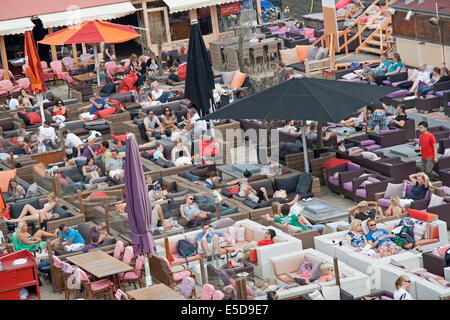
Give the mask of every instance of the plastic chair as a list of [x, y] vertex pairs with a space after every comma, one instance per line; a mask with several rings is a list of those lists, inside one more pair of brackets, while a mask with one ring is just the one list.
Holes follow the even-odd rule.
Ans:
[[184, 296], [184, 297], [188, 299], [195, 295], [195, 287], [196, 283], [194, 278], [190, 277], [184, 277], [180, 285], [180, 294]]
[[141, 255], [136, 259], [135, 267], [134, 271], [127, 272], [123, 273], [120, 273], [118, 277], [119, 279], [120, 287], [122, 287], [126, 292], [126, 284], [129, 283], [133, 283], [135, 289], [137, 289], [136, 283], [139, 283], [140, 288], [144, 288], [144, 284], [142, 280], [142, 272], [144, 265], [144, 257], [145, 256]]
[[107, 279], [98, 280], [98, 281], [91, 282], [87, 274], [82, 270], [77, 267], [74, 272], [80, 279], [85, 289], [85, 298], [90, 299], [94, 296], [98, 294], [106, 292], [110, 294], [111, 299], [114, 299], [114, 294], [115, 288], [114, 283]]
[[[12, 92], [13, 88], [13, 85], [11, 81], [10, 80], [0, 80], [0, 95], [4, 95]], [[0, 78], [1, 79], [1, 76]]]
[[216, 290], [215, 289], [213, 285], [209, 284], [204, 284], [201, 289], [200, 298], [200, 300], [212, 300], [213, 297]]
[[[2, 80], [4, 75], [4, 69], [0, 69], [0, 80]], [[11, 71], [8, 71], [8, 72], [10, 79], [15, 79], [15, 77]]]
[[63, 65], [61, 61], [59, 60], [55, 60], [57, 61], [52, 61], [50, 64], [51, 68], [53, 69], [56, 74], [56, 76], [58, 80], [62, 80], [64, 79], [64, 75], [67, 74], [68, 76], [68, 72], [63, 72]]
[[70, 57], [63, 57], [65, 58], [61, 58], [63, 59], [61, 60], [65, 67], [69, 70], [73, 68], [74, 63], [72, 58]]
[[18, 85], [22, 88], [26, 90], [27, 89], [30, 87], [30, 82], [29, 78], [21, 78], [17, 80]]
[[117, 259], [121, 259], [122, 255], [124, 251], [124, 245], [123, 241], [119, 240], [118, 240], [115, 245], [114, 251], [113, 253], [113, 257]]
[[[68, 300], [70, 299], [70, 290], [68, 286], [68, 282], [69, 278], [73, 273], [74, 269], [71, 265], [65, 262], [60, 261], [61, 269], [64, 279], [64, 285], [65, 299]], [[74, 288], [74, 297], [76, 297], [76, 288]], [[58, 258], [55, 256], [53, 256], [53, 259]]]
[[86, 54], [88, 53], [80, 55], [80, 61], [85, 62], [89, 62], [87, 61], [91, 60], [92, 56], [91, 54]]
[[[47, 71], [44, 70], [43, 73], [44, 77], [44, 81], [46, 81], [53, 80], [55, 85], [56, 85], [55, 74], [55, 73]], [[48, 67], [48, 65], [46, 61], [41, 61], [41, 65], [43, 69], [47, 69]]]

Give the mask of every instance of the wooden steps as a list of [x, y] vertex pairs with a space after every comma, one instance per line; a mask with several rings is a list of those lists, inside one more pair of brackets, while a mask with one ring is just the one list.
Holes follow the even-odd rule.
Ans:
[[382, 53], [382, 52], [379, 48], [375, 48], [366, 46], [367, 47], [361, 47], [357, 49], [358, 54], [359, 53], [362, 52], [373, 53], [379, 55], [383, 54]]
[[366, 53], [371, 53], [375, 54], [380, 55], [390, 52], [392, 49], [393, 40], [394, 38], [392, 32], [392, 18], [389, 14], [384, 20], [372, 34], [367, 37], [360, 45], [356, 50], [357, 53], [365, 52]]

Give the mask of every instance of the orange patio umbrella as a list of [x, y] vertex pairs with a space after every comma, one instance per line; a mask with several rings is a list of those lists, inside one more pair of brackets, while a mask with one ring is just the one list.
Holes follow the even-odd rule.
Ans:
[[42, 40], [38, 42], [47, 45], [64, 45], [69, 44], [92, 43], [104, 42], [105, 43], [122, 43], [136, 38], [141, 35], [135, 31], [134, 27], [96, 20], [93, 21], [87, 21], [77, 25], [49, 34]]
[[[96, 20], [93, 21], [87, 21], [77, 25], [49, 34], [42, 40], [38, 42], [47, 45], [61, 45], [87, 43], [97, 43], [101, 42], [108, 43], [122, 43], [136, 38], [141, 35], [135, 31], [134, 27]], [[98, 63], [97, 46], [94, 46], [95, 66], [98, 71]], [[100, 73], [97, 71], [97, 77], [98, 85], [100, 82]]]
[[27, 58], [27, 70], [26, 68], [28, 78], [29, 78], [32, 90], [38, 93], [44, 93], [46, 90], [44, 78], [43, 74], [43, 70], [40, 59], [38, 54], [33, 35], [31, 31], [26, 31], [24, 37], [25, 42], [24, 47], [25, 55]]

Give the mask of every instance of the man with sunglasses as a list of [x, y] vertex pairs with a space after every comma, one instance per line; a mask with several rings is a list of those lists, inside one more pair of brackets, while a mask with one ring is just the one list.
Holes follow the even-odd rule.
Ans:
[[206, 255], [208, 261], [211, 261], [213, 257], [220, 257], [220, 238], [226, 237], [224, 233], [214, 231], [208, 223], [203, 223], [201, 227], [201, 232], [195, 237], [195, 241], [198, 245], [198, 248], [202, 250]]
[[348, 209], [349, 214], [355, 218], [356, 219], [358, 219], [362, 221], [369, 219], [374, 219], [378, 216], [383, 217], [382, 209], [379, 207], [377, 202], [373, 201], [361, 201], [356, 205]]
[[382, 244], [393, 241], [394, 235], [388, 231], [384, 229], [379, 229], [377, 228], [375, 220], [369, 219], [367, 223], [369, 230], [368, 235], [367, 233], [366, 238], [368, 242], [372, 247], [373, 248], [379, 248]]

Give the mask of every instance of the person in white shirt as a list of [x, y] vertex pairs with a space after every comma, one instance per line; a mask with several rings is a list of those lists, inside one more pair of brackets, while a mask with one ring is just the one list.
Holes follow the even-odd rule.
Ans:
[[[13, 97], [11, 97], [9, 101], [9, 105], [8, 105], [10, 110], [16, 110], [20, 107], [20, 103], [19, 100]], [[20, 98], [20, 97], [21, 96], [17, 97]]]
[[193, 129], [194, 131], [194, 135], [200, 136], [204, 132], [207, 130], [207, 126], [206, 121], [202, 120], [199, 119], [201, 119], [195, 108], [190, 108], [188, 112], [187, 120], [185, 121], [186, 125], [184, 129], [185, 132]]
[[69, 130], [65, 129], [64, 131], [63, 129], [63, 136], [65, 140], [66, 152], [68, 155], [72, 155], [76, 157], [81, 155], [81, 152], [83, 148], [83, 143], [81, 139]]
[[409, 292], [408, 293], [411, 283], [411, 282], [410, 278], [406, 275], [402, 275], [396, 280], [395, 285], [396, 289], [394, 292], [394, 300], [414, 300]]
[[413, 77], [415, 73], [415, 79], [416, 80], [410, 79], [414, 81], [408, 93], [409, 95], [417, 94], [417, 91], [419, 87], [420, 83], [425, 83], [429, 81], [431, 76], [429, 71], [428, 73], [427, 69], [427, 65], [425, 64], [421, 64], [423, 65], [419, 66], [418, 71], [414, 73], [413, 72]]
[[51, 124], [47, 121], [45, 121], [41, 127], [39, 129], [39, 133], [38, 140], [39, 144], [38, 149], [39, 152], [45, 152], [51, 150], [51, 149], [56, 147], [56, 140], [57, 138], [56, 133], [54, 128], [49, 125]]

